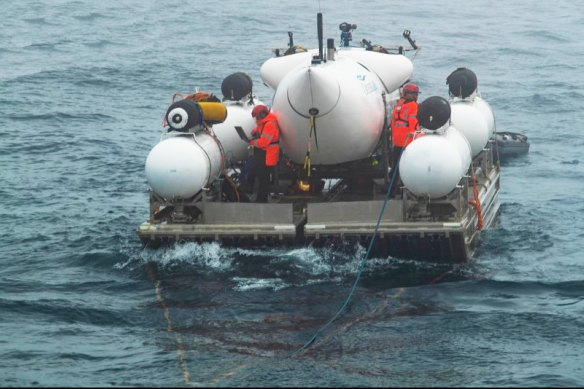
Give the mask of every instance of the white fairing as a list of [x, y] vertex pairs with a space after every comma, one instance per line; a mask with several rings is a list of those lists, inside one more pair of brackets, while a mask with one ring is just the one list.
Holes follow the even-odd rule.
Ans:
[[[386, 112], [383, 101], [382, 93], [392, 92], [386, 86], [396, 89], [411, 76], [413, 68], [410, 60], [404, 57], [356, 50], [354, 55], [342, 55], [343, 49], [335, 60], [315, 65], [297, 63], [293, 66], [288, 59], [283, 64], [294, 68], [282, 76], [286, 66], [281, 69], [275, 66], [282, 57], [270, 59], [262, 67], [262, 78], [267, 82], [278, 83], [272, 106], [272, 110], [278, 119], [281, 132], [280, 143], [283, 153], [294, 162], [300, 164], [304, 163], [310, 138], [310, 157], [312, 165], [328, 165], [342, 163], [368, 157], [378, 143], [383, 127]], [[310, 112], [315, 107], [318, 111], [314, 120], [315, 130], [309, 138], [311, 126]], [[369, 69], [378, 69], [383, 79]], [[300, 53], [286, 57], [291, 57], [307, 53]], [[360, 57], [359, 62], [352, 57]]]
[[[340, 58], [351, 58], [365, 66], [378, 77], [386, 88], [386, 92], [390, 92], [397, 89], [411, 77], [413, 70], [413, 63], [406, 57], [402, 55], [386, 54], [365, 50], [364, 48], [343, 48], [337, 48], [336, 61]], [[313, 56], [318, 55], [318, 49], [313, 49], [308, 51], [289, 55], [271, 58], [264, 62], [260, 69], [260, 74], [263, 81], [272, 89], [276, 89], [284, 77], [294, 69], [301, 67], [310, 66]]]
[[281, 80], [292, 70], [300, 66], [306, 66], [310, 64], [313, 56], [318, 54], [318, 50], [308, 50], [310, 51], [283, 56], [271, 58], [263, 63], [260, 69], [260, 75], [262, 79], [267, 85], [273, 89], [276, 89]]
[[461, 157], [456, 145], [444, 135], [427, 134], [416, 139], [403, 150], [399, 165], [399, 173], [405, 187], [417, 196], [427, 196], [432, 199], [444, 196], [451, 192], [456, 186], [467, 171], [463, 171]]
[[464, 135], [470, 144], [472, 157], [476, 157], [486, 145], [490, 137], [487, 121], [481, 112], [476, 108], [472, 102], [461, 100], [451, 102], [451, 124]]
[[396, 90], [411, 77], [413, 70], [413, 64], [410, 59], [402, 55], [394, 54], [385, 54], [358, 48], [341, 48], [336, 55], [341, 58], [346, 57], [352, 58], [364, 66], [376, 75], [385, 87], [387, 92], [391, 92]]
[[453, 126], [449, 126], [445, 131], [444, 135], [456, 148], [461, 158], [461, 169], [463, 172], [467, 172], [470, 166], [472, 160], [471, 153], [471, 148], [469, 143], [465, 136]]
[[217, 142], [209, 135], [205, 133], [191, 134], [184, 136], [172, 136], [161, 141], [151, 150], [146, 160], [145, 167], [147, 181], [154, 192], [167, 200], [176, 199], [186, 199], [195, 195], [209, 182], [217, 178], [221, 169], [221, 153]]
[[249, 97], [239, 101], [224, 101], [223, 103], [227, 109], [227, 116], [225, 122], [212, 125], [212, 130], [221, 143], [225, 153], [225, 157], [228, 162], [237, 162], [245, 159], [248, 154], [248, 144], [240, 138], [235, 129], [235, 126], [241, 126], [246, 135], [251, 139], [251, 132], [256, 126], [256, 120], [251, 116], [251, 112], [255, 106], [263, 103], [254, 97], [254, 104], [249, 104]]

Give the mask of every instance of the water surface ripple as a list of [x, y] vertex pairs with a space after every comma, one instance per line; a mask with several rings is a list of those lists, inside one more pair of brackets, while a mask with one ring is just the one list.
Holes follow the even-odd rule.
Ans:
[[[583, 231], [584, 93], [581, 60], [584, 56], [584, 3], [562, 0], [551, 2], [464, 2], [421, 1], [401, 6], [378, 0], [366, 3], [315, 1], [193, 3], [164, 0], [117, 1], [27, 0], [3, 3], [0, 30], [0, 219], [4, 228], [0, 238], [0, 385], [5, 386], [426, 386], [584, 386], [584, 296]], [[191, 93], [197, 88], [219, 94], [223, 77], [242, 70], [250, 75], [261, 101], [271, 102], [272, 92], [260, 81], [259, 68], [275, 48], [285, 48], [291, 30], [297, 44], [316, 48], [316, 12], [323, 11], [325, 36], [338, 40], [340, 22], [357, 23], [354, 43], [364, 38], [381, 45], [407, 44], [400, 35], [408, 28], [422, 49], [415, 59], [414, 81], [420, 85], [422, 99], [435, 95], [447, 97], [446, 78], [456, 67], [470, 67], [478, 76], [480, 92], [494, 109], [498, 130], [521, 132], [531, 139], [530, 154], [502, 163], [501, 217], [497, 226], [486, 232], [474, 258], [464, 266], [441, 265], [390, 258], [370, 258], [349, 308], [308, 347], [289, 359], [345, 302], [365, 250], [361, 247], [244, 250], [212, 244], [183, 244], [160, 250], [142, 249], [134, 231], [148, 216], [148, 188], [144, 172], [145, 157], [160, 137], [162, 116], [175, 92]]]

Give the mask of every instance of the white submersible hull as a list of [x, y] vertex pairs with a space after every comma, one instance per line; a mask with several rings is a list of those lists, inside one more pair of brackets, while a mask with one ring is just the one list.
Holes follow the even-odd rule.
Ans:
[[312, 165], [333, 165], [369, 157], [379, 142], [388, 109], [387, 95], [397, 90], [412, 75], [413, 65], [409, 59], [400, 55], [391, 55], [367, 51], [357, 48], [343, 49], [326, 61], [311, 62], [313, 52], [304, 52], [282, 57], [271, 58], [262, 65], [261, 75], [266, 84], [276, 89], [272, 109], [279, 122], [281, 133], [280, 143], [283, 153], [292, 161], [299, 164], [303, 163], [308, 153]]

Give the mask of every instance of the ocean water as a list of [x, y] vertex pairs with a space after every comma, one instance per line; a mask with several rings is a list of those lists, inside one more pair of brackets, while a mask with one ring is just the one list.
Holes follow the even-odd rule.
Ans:
[[[0, 386], [431, 386], [584, 386], [584, 109], [584, 3], [573, 1], [370, 1], [195, 2], [166, 0], [116, 1], [23, 0], [1, 1], [0, 32]], [[420, 101], [432, 95], [447, 97], [446, 77], [458, 67], [468, 67], [478, 75], [480, 93], [494, 108], [498, 131], [515, 131], [529, 136], [530, 153], [503, 162], [499, 225], [485, 232], [479, 250], [467, 264], [455, 266], [382, 258], [369, 259], [348, 308], [307, 347], [302, 348], [347, 300], [365, 249], [361, 247], [251, 250], [224, 248], [217, 244], [183, 244], [160, 250], [142, 249], [135, 228], [148, 218], [148, 188], [143, 167], [147, 154], [160, 138], [162, 117], [175, 92], [192, 93], [197, 88], [220, 95], [223, 77], [242, 70], [253, 78], [255, 94], [269, 104], [273, 92], [260, 81], [259, 68], [275, 48], [285, 48], [291, 30], [296, 44], [317, 48], [316, 13], [323, 12], [325, 38], [340, 39], [339, 23], [355, 23], [354, 44], [363, 38], [382, 45], [408, 45], [401, 35], [408, 28], [421, 49], [415, 58], [413, 81], [421, 86]]]

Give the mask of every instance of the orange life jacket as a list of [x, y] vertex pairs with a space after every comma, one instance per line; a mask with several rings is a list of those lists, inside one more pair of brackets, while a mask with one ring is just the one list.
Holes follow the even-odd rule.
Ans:
[[266, 152], [266, 161], [265, 159], [266, 166], [274, 166], [278, 163], [280, 151], [279, 142], [279, 137], [280, 133], [278, 124], [275, 115], [270, 112], [266, 117], [257, 121], [257, 127], [252, 132], [256, 131], [260, 138], [250, 140], [250, 145], [260, 148]]
[[417, 119], [418, 103], [413, 100], [406, 101], [405, 99], [401, 98], [393, 109], [391, 121], [392, 138], [392, 142], [395, 146], [404, 147], [408, 145], [413, 139], [414, 132], [420, 127]]

